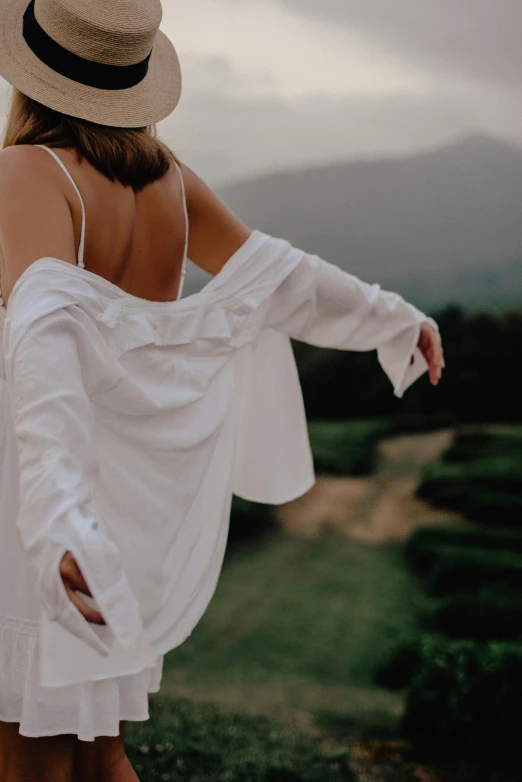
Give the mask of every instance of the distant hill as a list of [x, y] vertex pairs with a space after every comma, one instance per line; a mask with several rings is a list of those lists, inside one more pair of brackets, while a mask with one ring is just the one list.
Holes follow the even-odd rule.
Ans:
[[353, 162], [279, 173], [225, 187], [218, 193], [249, 226], [286, 238], [298, 247], [317, 254], [370, 282], [378, 281], [405, 294], [422, 307], [435, 307], [454, 301], [471, 307], [522, 304], [522, 149], [478, 135], [437, 150], [406, 158]]

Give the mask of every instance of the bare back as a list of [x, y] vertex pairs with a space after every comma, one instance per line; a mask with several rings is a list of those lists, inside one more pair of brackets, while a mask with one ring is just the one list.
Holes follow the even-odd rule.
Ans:
[[[105, 278], [125, 291], [141, 298], [158, 301], [175, 300], [178, 295], [184, 258], [185, 242], [188, 229], [183, 184], [179, 168], [173, 165], [164, 177], [136, 193], [130, 188], [109, 180], [84, 159], [80, 164], [74, 151], [55, 148], [54, 152], [65, 166], [80, 192], [86, 215], [86, 228], [84, 262], [88, 270]], [[26, 158], [31, 157], [30, 180], [26, 186], [32, 190], [45, 192], [49, 200], [59, 194], [64, 204], [64, 211], [69, 213], [70, 248], [65, 252], [65, 245], [58, 243], [61, 251], [53, 252], [53, 245], [40, 243], [40, 238], [47, 230], [43, 207], [29, 216], [11, 215], [11, 224], [20, 224], [21, 231], [30, 224], [33, 228], [27, 241], [38, 246], [31, 260], [47, 255], [73, 263], [78, 255], [82, 222], [82, 208], [80, 199], [72, 183], [54, 158], [45, 149], [26, 147], [24, 151]], [[3, 298], [9, 297], [14, 281], [9, 281], [4, 255], [0, 246], [0, 274]], [[25, 173], [22, 168], [20, 174], [23, 179]]]
[[[53, 149], [79, 189], [86, 213], [85, 268], [135, 296], [153, 301], [172, 301], [178, 297], [188, 225], [188, 255], [191, 261], [210, 274], [217, 274], [228, 258], [247, 240], [251, 231], [205, 183], [187, 166], [172, 166], [164, 177], [135, 194], [132, 188], [108, 180], [86, 160], [79, 162], [74, 150]], [[0, 290], [6, 303], [17, 280], [28, 266], [41, 257], [54, 257], [73, 264], [77, 262], [82, 222], [81, 203], [75, 188], [55, 159], [45, 150], [29, 144], [4, 149], [0, 153]]]
[[[160, 301], [176, 299], [184, 256], [186, 229], [185, 208], [183, 202], [183, 189], [178, 170], [173, 165], [165, 176], [138, 193], [116, 182], [111, 182], [85, 160], [79, 163], [74, 152], [67, 150], [55, 150], [68, 169], [82, 195], [86, 212], [85, 266], [88, 270], [100, 275], [129, 293], [141, 298]], [[67, 182], [68, 199], [73, 219], [76, 249], [79, 245], [82, 215], [80, 203], [72, 185]]]

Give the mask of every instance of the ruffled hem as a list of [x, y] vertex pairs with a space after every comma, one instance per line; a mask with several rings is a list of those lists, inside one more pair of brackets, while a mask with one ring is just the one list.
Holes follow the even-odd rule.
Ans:
[[64, 734], [76, 734], [81, 741], [94, 741], [96, 736], [119, 736], [121, 720], [142, 721], [149, 719], [148, 695], [159, 691], [162, 676], [163, 656], [155, 667], [143, 669], [140, 673], [56, 688], [46, 688], [39, 685], [38, 676], [39, 665], [38, 650], [39, 622], [21, 620], [0, 614], [0, 721], [20, 723], [19, 734], [28, 737], [41, 737]]

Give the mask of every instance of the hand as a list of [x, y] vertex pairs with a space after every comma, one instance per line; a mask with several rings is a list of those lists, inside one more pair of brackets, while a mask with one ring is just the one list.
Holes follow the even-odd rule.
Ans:
[[60, 574], [67, 593], [71, 601], [78, 609], [87, 621], [99, 625], [105, 625], [106, 623], [101, 613], [87, 605], [79, 596], [75, 590], [78, 590], [91, 597], [92, 595], [84, 578], [71, 552], [67, 551], [62, 558], [60, 565]]
[[430, 381], [433, 386], [437, 386], [441, 378], [444, 359], [441, 339], [439, 333], [427, 322], [422, 325], [418, 343], [418, 347], [428, 364]]

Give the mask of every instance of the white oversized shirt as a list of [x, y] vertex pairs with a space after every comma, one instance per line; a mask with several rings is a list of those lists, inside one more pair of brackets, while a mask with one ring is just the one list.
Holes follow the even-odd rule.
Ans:
[[[263, 503], [281, 504], [305, 493], [315, 482], [300, 385], [290, 341], [291, 337], [319, 346], [358, 351], [376, 350], [397, 397], [428, 368], [416, 345], [425, 315], [394, 293], [385, 292], [282, 240], [256, 230], [201, 292], [173, 302], [150, 302], [129, 294], [96, 274], [54, 258], [40, 258], [18, 279], [2, 317], [4, 372], [1, 381], [1, 446], [19, 454], [2, 472], [1, 482], [14, 481], [19, 485], [17, 500], [2, 508], [3, 520], [16, 525], [41, 597], [40, 674], [42, 686], [60, 686], [138, 672], [187, 639], [207, 608], [217, 584], [225, 551], [232, 494]], [[73, 553], [107, 626], [89, 624], [67, 596], [58, 568], [66, 549]]]

